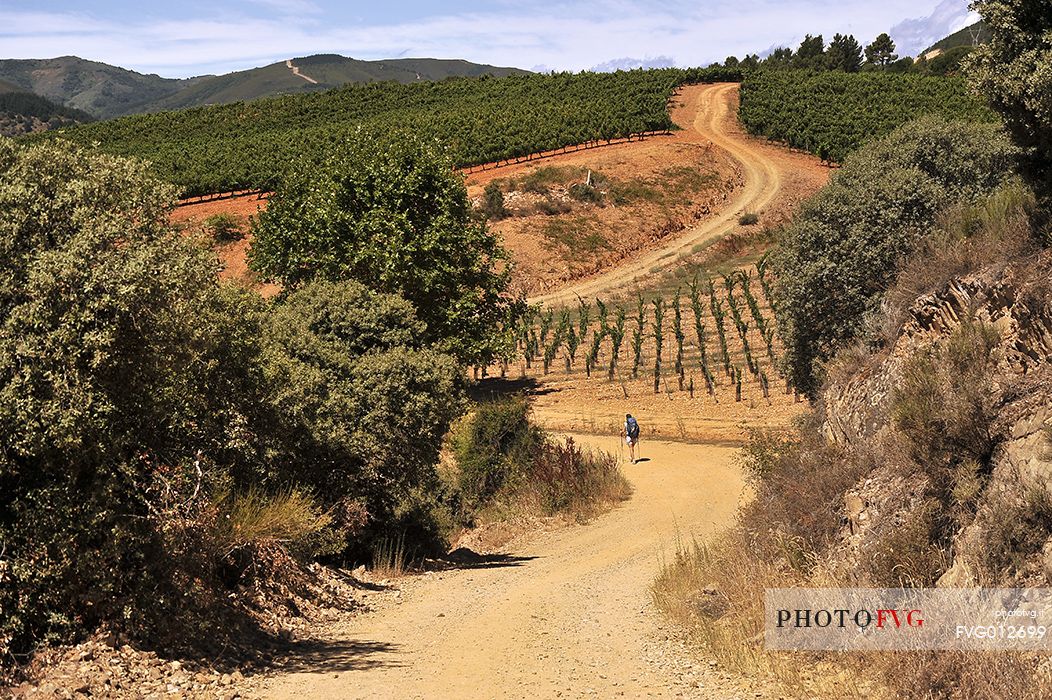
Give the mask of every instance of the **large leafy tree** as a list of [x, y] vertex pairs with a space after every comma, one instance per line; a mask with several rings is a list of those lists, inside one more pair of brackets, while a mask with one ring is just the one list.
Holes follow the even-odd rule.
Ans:
[[826, 53], [827, 66], [832, 70], [838, 70], [846, 72], [856, 72], [861, 68], [863, 61], [862, 48], [853, 35], [843, 35], [838, 33], [834, 35]]
[[1029, 179], [1047, 200], [1052, 194], [1052, 3], [1047, 0], [977, 0], [971, 7], [981, 13], [990, 33], [990, 41], [979, 47], [969, 56], [967, 66], [975, 84], [1002, 116], [1013, 139], [1024, 149]]
[[250, 260], [254, 269], [292, 290], [314, 279], [356, 280], [377, 291], [398, 294], [411, 302], [426, 327], [420, 335], [465, 362], [487, 362], [498, 349], [498, 328], [517, 305], [507, 294], [509, 267], [507, 253], [470, 206], [463, 180], [446, 153], [433, 142], [408, 134], [387, 138], [360, 135], [344, 145], [317, 167], [302, 167], [284, 181], [255, 226]]
[[898, 59], [894, 42], [887, 33], [881, 33], [865, 49], [865, 54], [867, 62], [880, 67], [885, 68]]
[[0, 648], [25, 649], [43, 637], [62, 638], [73, 630], [112, 616], [143, 632], [194, 597], [195, 589], [176, 579], [185, 543], [176, 546], [154, 516], [168, 494], [199, 473], [214, 474], [219, 464], [251, 474], [256, 457], [250, 415], [255, 409], [249, 347], [255, 340], [231, 310], [261, 302], [247, 293], [219, 287], [215, 254], [166, 229], [173, 188], [149, 176], [147, 165], [60, 144], [19, 147], [0, 141], [0, 267], [5, 281], [0, 287], [0, 544]]

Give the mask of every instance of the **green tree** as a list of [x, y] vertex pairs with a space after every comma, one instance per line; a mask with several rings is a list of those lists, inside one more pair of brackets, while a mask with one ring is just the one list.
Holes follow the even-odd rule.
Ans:
[[792, 59], [792, 64], [794, 68], [809, 69], [821, 69], [825, 67], [824, 39], [821, 34], [814, 36], [807, 34], [801, 43]]
[[893, 62], [897, 60], [898, 56], [894, 53], [896, 48], [894, 43], [890, 36], [886, 33], [882, 33], [876, 37], [874, 41], [865, 48], [865, 54], [867, 62], [880, 67], [885, 68]]
[[483, 213], [491, 220], [499, 220], [507, 217], [509, 213], [505, 206], [504, 194], [498, 181], [491, 181], [484, 189], [482, 208]]
[[334, 280], [354, 279], [377, 291], [396, 294], [412, 302], [426, 327], [422, 335], [465, 363], [487, 364], [503, 344], [498, 330], [518, 304], [507, 295], [509, 272], [506, 253], [495, 236], [488, 234], [484, 222], [472, 215], [462, 176], [455, 171], [449, 157], [432, 142], [403, 133], [385, 140], [361, 136], [337, 149], [318, 167], [300, 167], [283, 182], [264, 213], [257, 218], [250, 258], [252, 268], [292, 290], [315, 278]]
[[[194, 598], [211, 578], [207, 562], [187, 554], [199, 551], [191, 518], [201, 504], [191, 494], [212, 495], [211, 485], [231, 474], [259, 474], [266, 404], [256, 392], [262, 382], [252, 362], [259, 336], [254, 321], [266, 303], [248, 292], [219, 287], [215, 255], [187, 238], [164, 229], [173, 189], [150, 176], [145, 165], [60, 144], [15, 147], [0, 142], [0, 242], [4, 277], [22, 282], [4, 289], [0, 314], [0, 500], [0, 536], [5, 580], [0, 588], [0, 646], [24, 650], [40, 639], [66, 639], [75, 631], [107, 619], [121, 620], [131, 631], [153, 636], [159, 622], [170, 629], [177, 624], [173, 612], [202, 603]], [[164, 519], [171, 494], [179, 494], [179, 525]]]
[[975, 85], [1001, 115], [1014, 141], [1023, 148], [1026, 165], [1025, 174], [1047, 203], [1052, 194], [1052, 77], [1052, 43], [1049, 38], [1052, 27], [1052, 9], [1046, 0], [978, 0], [971, 6], [982, 15], [990, 34], [990, 41], [978, 47], [967, 59], [966, 69]]
[[862, 47], [853, 35], [844, 35], [837, 33], [833, 38], [826, 53], [827, 66], [832, 70], [837, 70], [847, 72], [856, 72], [861, 68], [863, 61]]

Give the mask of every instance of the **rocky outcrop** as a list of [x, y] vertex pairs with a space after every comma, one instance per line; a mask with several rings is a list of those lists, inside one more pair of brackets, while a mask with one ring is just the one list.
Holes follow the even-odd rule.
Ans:
[[[983, 582], [977, 564], [998, 509], [1011, 502], [1026, 510], [1026, 495], [1037, 489], [1052, 495], [1052, 255], [1048, 251], [947, 282], [942, 288], [918, 298], [908, 311], [898, 336], [880, 352], [854, 361], [854, 366], [830, 374], [836, 377], [825, 389], [820, 402], [826, 439], [851, 450], [884, 444], [885, 461], [845, 495], [840, 546], [832, 551], [829, 566], [863, 583], [871, 553], [896, 528], [904, 527], [925, 500], [924, 474], [903, 472], [894, 462], [892, 401], [911, 357], [942, 347], [962, 324], [971, 319], [995, 328], [999, 338], [991, 367], [995, 414], [991, 427], [996, 443], [988, 462], [982, 465], [983, 492], [974, 504], [975, 512], [941, 514], [960, 521], [947, 555], [951, 558], [938, 585], [965, 586]], [[1052, 581], [1052, 540], [1042, 553], [1029, 553], [1029, 563], [1014, 573], [1019, 581]]]

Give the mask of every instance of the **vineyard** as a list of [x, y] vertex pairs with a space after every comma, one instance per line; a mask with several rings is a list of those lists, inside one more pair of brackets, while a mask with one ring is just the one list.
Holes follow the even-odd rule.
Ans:
[[886, 134], [908, 121], [927, 114], [969, 121], [994, 121], [996, 116], [981, 100], [970, 93], [965, 82], [960, 78], [877, 72], [854, 73], [795, 71], [756, 71], [746, 75], [741, 85], [739, 118], [750, 133], [781, 141], [829, 160], [840, 162], [866, 140]]
[[670, 295], [637, 296], [629, 301], [580, 300], [575, 308], [533, 309], [517, 330], [515, 360], [495, 369], [506, 376], [544, 381], [548, 378], [571, 378], [619, 385], [621, 396], [636, 399], [651, 394], [671, 398], [678, 397], [710, 404], [748, 401], [753, 406], [770, 405], [775, 393], [788, 393], [779, 371], [780, 345], [768, 296], [770, 277], [762, 260], [755, 268], [743, 269], [711, 279], [694, 278]]
[[740, 71], [718, 68], [639, 70], [625, 72], [533, 75], [502, 78], [457, 79], [406, 85], [391, 82], [351, 85], [326, 92], [287, 96], [173, 112], [133, 116], [53, 132], [81, 144], [97, 143], [106, 152], [150, 160], [159, 175], [181, 187], [184, 197], [244, 189], [270, 188], [290, 166], [306, 167], [329, 151], [332, 145], [365, 132], [386, 134], [403, 130], [429, 135], [448, 145], [456, 164], [463, 167], [524, 156], [567, 146], [675, 128], [668, 115], [667, 101], [680, 84], [741, 79]]

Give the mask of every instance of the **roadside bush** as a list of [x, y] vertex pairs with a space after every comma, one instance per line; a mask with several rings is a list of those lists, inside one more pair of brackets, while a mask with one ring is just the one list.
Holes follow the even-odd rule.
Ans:
[[544, 516], [563, 514], [579, 518], [589, 517], [604, 505], [624, 500], [629, 494], [629, 487], [612, 456], [581, 449], [572, 439], [556, 440], [530, 421], [528, 400], [520, 396], [479, 403], [470, 415], [465, 418], [452, 435], [452, 445], [459, 472], [458, 486], [464, 509], [460, 516], [470, 519], [488, 509], [520, 515], [524, 514]]
[[983, 538], [975, 554], [977, 568], [983, 583], [987, 585], [1000, 585], [1015, 572], [1025, 568], [1027, 558], [1040, 552], [1052, 533], [1052, 497], [1044, 486], [1019, 486], [1015, 489], [991, 494], [977, 517], [977, 523], [983, 533]]
[[742, 510], [740, 517], [743, 529], [755, 542], [756, 551], [767, 561], [784, 560], [795, 569], [806, 573], [814, 564], [816, 555], [832, 541], [840, 527], [844, 492], [874, 466], [870, 455], [843, 448], [826, 441], [818, 430], [815, 417], [810, 417], [789, 433], [754, 431], [742, 452], [742, 466], [756, 495]]
[[738, 220], [739, 225], [746, 226], [753, 225], [759, 222], [759, 217], [757, 213], [748, 212], [741, 215]]
[[851, 155], [829, 185], [808, 201], [792, 224], [783, 232], [781, 245], [773, 260], [777, 277], [773, 298], [785, 347], [787, 374], [797, 388], [813, 396], [822, 383], [822, 364], [862, 330], [867, 315], [875, 312], [902, 262], [935, 226], [941, 211], [958, 204], [976, 201], [1010, 179], [1016, 151], [996, 126], [926, 118], [909, 123]]
[[0, 248], [7, 252], [0, 267], [0, 518], [0, 657], [26, 652], [41, 642], [68, 641], [104, 622], [158, 647], [208, 646], [233, 630], [227, 588], [250, 577], [267, 582], [294, 574], [293, 558], [344, 554], [349, 547], [363, 547], [387, 525], [412, 530], [428, 507], [439, 447], [451, 421], [462, 409], [462, 367], [452, 358], [425, 346], [426, 327], [408, 301], [349, 282], [307, 282], [275, 304], [241, 288], [219, 284], [215, 253], [166, 228], [171, 189], [151, 179], [143, 165], [56, 144], [18, 149], [0, 141]]
[[930, 477], [945, 502], [955, 486], [955, 468], [965, 462], [987, 463], [998, 438], [994, 431], [994, 423], [1000, 404], [1000, 393], [992, 382], [1000, 337], [993, 327], [974, 321], [965, 321], [943, 344], [915, 354], [905, 365], [902, 378], [892, 391], [891, 408], [893, 422], [905, 438], [911, 455]]
[[529, 404], [525, 397], [519, 397], [480, 403], [459, 427], [453, 438], [453, 447], [459, 470], [459, 487], [464, 502], [474, 509], [484, 506], [506, 486], [517, 486], [544, 440], [541, 431], [529, 421]]
[[[8, 573], [0, 592], [0, 633], [14, 650], [25, 651], [39, 641], [64, 640], [107, 619], [121, 621], [129, 630], [160, 642], [163, 630], [178, 626], [182, 609], [208, 607], [199, 589], [210, 580], [211, 563], [198, 556], [205, 550], [195, 528], [170, 528], [165, 495], [186, 494], [185, 515], [194, 512], [229, 468], [251, 473], [260, 454], [259, 441], [249, 426], [255, 424], [250, 355], [241, 344], [247, 340], [228, 311], [239, 296], [218, 287], [214, 256], [177, 235], [131, 228], [106, 217], [80, 219], [83, 225], [21, 253], [10, 276], [24, 280], [0, 314], [0, 524], [1, 555]], [[34, 207], [0, 209], [4, 234], [12, 235], [12, 219], [23, 232], [65, 208], [82, 218], [76, 196], [93, 197], [96, 186], [124, 175], [129, 165], [81, 153], [82, 165], [60, 192], [41, 193]], [[59, 146], [58, 161], [70, 154]]]
[[420, 345], [424, 327], [407, 301], [391, 295], [374, 293], [359, 283], [318, 281], [303, 285], [277, 306], [264, 327], [263, 365], [271, 406], [282, 419], [280, 438], [282, 452], [275, 462], [276, 475], [281, 481], [306, 485], [327, 505], [346, 495], [361, 499], [368, 511], [370, 532], [384, 528], [415, 489], [435, 481], [438, 453], [451, 421], [462, 412], [462, 372], [453, 358]]

